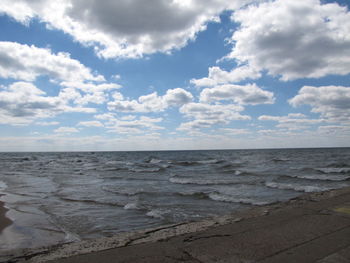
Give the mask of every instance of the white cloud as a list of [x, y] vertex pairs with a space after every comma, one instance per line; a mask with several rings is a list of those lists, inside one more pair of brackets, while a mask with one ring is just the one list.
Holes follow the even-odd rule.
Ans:
[[153, 118], [145, 116], [130, 118], [132, 116], [128, 116], [130, 117], [125, 119], [121, 118], [122, 119], [114, 118], [109, 118], [107, 126], [106, 126], [109, 131], [110, 132], [122, 134], [137, 134], [137, 133], [141, 134], [145, 134], [150, 131], [160, 130], [164, 129], [164, 128], [156, 124], [161, 122], [164, 120], [161, 118]]
[[119, 1], [107, 0], [101, 1], [93, 0], [3, 0], [0, 3], [0, 12], [6, 13], [20, 22], [25, 23], [36, 17], [47, 23], [49, 28], [59, 29], [72, 36], [77, 41], [85, 45], [93, 46], [98, 55], [105, 58], [120, 57], [138, 57], [157, 52], [166, 52], [183, 47], [191, 40], [195, 38], [197, 33], [205, 29], [208, 22], [213, 21], [218, 21], [218, 15], [226, 9], [234, 9], [252, 1], [244, 0], [229, 1], [223, 0], [195, 0], [173, 1], [153, 0], [149, 1], [135, 0], [127, 1], [123, 0]]
[[339, 136], [343, 135], [344, 136], [350, 136], [350, 126], [334, 125], [328, 125], [324, 126], [320, 126], [318, 129], [318, 132], [321, 134], [326, 135]]
[[285, 81], [303, 78], [318, 78], [333, 74], [338, 75], [345, 75], [350, 73], [350, 14], [346, 7], [343, 7], [336, 3], [322, 4], [320, 0], [306, 0], [302, 1], [288, 0], [277, 0], [273, 1], [261, 1], [236, 11], [232, 15], [232, 20], [240, 25], [229, 40], [232, 45], [232, 51], [218, 62], [225, 60], [234, 60], [237, 66], [230, 71], [226, 71], [217, 66], [209, 68], [208, 78], [192, 79], [191, 83], [199, 87], [204, 86], [215, 86], [220, 84], [235, 83], [248, 79], [257, 79], [261, 77], [262, 72], [279, 77]]
[[55, 54], [49, 49], [38, 48], [34, 46], [23, 45], [15, 42], [0, 42], [0, 77], [5, 78], [10, 78], [18, 80], [33, 81], [39, 76], [45, 75], [54, 80], [67, 81], [77, 81], [82, 82], [87, 80], [94, 81], [103, 81], [104, 77], [100, 75], [96, 75], [91, 72], [91, 70], [83, 65], [77, 60], [71, 59], [68, 53], [59, 53]]
[[307, 86], [303, 86], [300, 90], [296, 96], [289, 100], [290, 104], [295, 107], [302, 105], [310, 105], [312, 109], [311, 111], [315, 113], [320, 113], [322, 117], [330, 121], [345, 122], [349, 122], [350, 118], [350, 87], [336, 86], [323, 86], [319, 87]]
[[79, 132], [79, 130], [73, 127], [60, 127], [54, 130], [55, 133], [66, 134], [75, 133]]
[[176, 89], [169, 89], [163, 97], [164, 103], [168, 106], [166, 107], [173, 106], [181, 106], [188, 103], [192, 101], [193, 97], [191, 93], [183, 89], [179, 88], [174, 88]]
[[[211, 88], [205, 88], [200, 94], [200, 103], [190, 103], [186, 104], [180, 108], [180, 113], [184, 114], [185, 117], [192, 119], [191, 121], [182, 123], [178, 128], [178, 130], [189, 131], [196, 129], [208, 128], [214, 125], [219, 125], [228, 124], [232, 121], [237, 120], [251, 120], [250, 116], [240, 114], [240, 112], [244, 110], [243, 105], [271, 104], [274, 103], [274, 96], [272, 92], [263, 90], [254, 84], [240, 85], [235, 85], [227, 84], [225, 85], [221, 85]], [[219, 104], [219, 102], [228, 100], [231, 101], [235, 104]], [[214, 102], [217, 104], [209, 104]], [[231, 132], [235, 132], [232, 129]]]
[[78, 126], [91, 127], [104, 127], [104, 126], [101, 122], [97, 121], [81, 121], [83, 122], [79, 122], [78, 125]]
[[239, 135], [248, 134], [252, 132], [247, 129], [243, 129], [227, 128], [222, 128], [218, 130], [221, 131], [227, 134], [228, 135]]
[[235, 85], [227, 84], [225, 85], [217, 86], [213, 88], [206, 88], [201, 92], [200, 97], [200, 101], [210, 103], [210, 102], [226, 100], [231, 100], [237, 104], [246, 105], [251, 104], [249, 105], [266, 104], [273, 104], [275, 99], [272, 92], [266, 91], [260, 88], [254, 84], [248, 84], [243, 86], [241, 85]]
[[21, 125], [27, 125], [37, 119], [52, 117], [63, 112], [71, 112], [94, 113], [97, 109], [77, 106], [71, 106], [69, 103], [70, 99], [67, 99], [73, 94], [67, 95], [62, 95], [61, 93], [57, 96], [47, 96], [46, 93], [31, 83], [25, 82], [16, 82], [6, 87], [0, 87], [0, 123], [4, 124]]
[[250, 120], [250, 117], [246, 115], [242, 115], [238, 112], [243, 110], [243, 107], [236, 105], [213, 105], [202, 103], [190, 103], [185, 105], [180, 108], [180, 112], [188, 118], [194, 119], [193, 121], [182, 123], [178, 129], [186, 131], [194, 129], [208, 128], [214, 125], [221, 124], [227, 124], [234, 120]]
[[3, 87], [0, 91], [0, 114], [1, 118], [0, 122], [4, 124], [26, 124], [32, 122], [36, 118], [44, 118], [53, 116], [58, 109], [61, 105], [61, 103], [57, 98], [53, 97], [45, 97], [45, 92], [44, 92], [33, 85], [33, 84], [25, 82], [19, 82], [12, 84], [8, 87]]
[[73, 88], [83, 91], [87, 93], [101, 92], [108, 91], [116, 90], [122, 88], [122, 86], [116, 83], [107, 83], [97, 84], [91, 83], [75, 82], [71, 82], [65, 81], [60, 83], [61, 86]]
[[55, 121], [49, 121], [51, 122], [47, 121], [40, 121], [35, 123], [36, 125], [45, 126], [55, 126], [60, 124], [59, 122]]
[[[67, 100], [72, 101], [76, 104], [81, 105], [86, 105], [90, 103], [97, 104], [102, 104], [107, 102], [109, 98], [107, 93], [121, 88], [121, 85], [114, 83], [104, 83], [100, 84], [77, 82], [71, 82], [65, 81], [60, 83], [60, 86], [63, 87], [60, 92], [59, 96], [63, 99]], [[121, 94], [117, 92], [114, 93], [119, 94]]]
[[170, 107], [181, 106], [192, 101], [193, 97], [191, 93], [185, 90], [180, 88], [173, 89], [167, 90], [166, 94], [162, 96], [158, 96], [157, 91], [150, 94], [138, 97], [138, 100], [124, 100], [123, 96], [119, 93], [115, 93], [113, 97], [115, 100], [108, 103], [108, 109], [112, 111], [123, 112], [160, 112]]
[[191, 83], [198, 87], [209, 86], [214, 86], [219, 84], [232, 83], [236, 83], [249, 78], [251, 79], [255, 79], [260, 78], [261, 74], [260, 72], [248, 66], [241, 66], [231, 70], [230, 72], [225, 71], [218, 67], [210, 67], [208, 77], [199, 79], [193, 79], [192, 78]]
[[240, 63], [245, 63], [255, 71], [266, 70], [270, 75], [281, 76], [281, 80], [290, 80], [300, 78], [319, 78], [330, 74], [345, 75], [350, 73], [350, 14], [346, 7], [341, 7], [337, 3], [323, 4], [318, 0], [305, 0], [301, 1], [289, 0], [276, 0], [249, 7], [238, 11], [233, 14], [232, 19], [241, 24], [240, 29], [233, 34], [232, 39], [234, 48], [227, 58], [236, 60]]
[[258, 120], [263, 121], [271, 121], [278, 122], [277, 128], [281, 129], [294, 130], [299, 130], [306, 129], [310, 128], [311, 125], [318, 125], [327, 121], [323, 119], [308, 119], [304, 114], [296, 113], [292, 113], [285, 116], [277, 116], [263, 115], [258, 118]]
[[111, 77], [116, 80], [122, 79], [120, 78], [122, 77], [118, 74], [116, 74]]

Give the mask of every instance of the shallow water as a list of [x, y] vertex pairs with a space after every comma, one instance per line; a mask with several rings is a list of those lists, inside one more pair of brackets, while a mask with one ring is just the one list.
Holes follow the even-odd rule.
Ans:
[[0, 192], [6, 195], [1, 197], [10, 210], [7, 215], [14, 220], [14, 224], [5, 230], [0, 237], [0, 250], [22, 247], [32, 247], [97, 237], [114, 235], [119, 232], [151, 227], [175, 222], [195, 220], [217, 215], [225, 214], [254, 205], [262, 205], [291, 199], [305, 192], [316, 192], [350, 186], [350, 147], [329, 149], [242, 150], [205, 151], [133, 152], [37, 153], [0, 153]]

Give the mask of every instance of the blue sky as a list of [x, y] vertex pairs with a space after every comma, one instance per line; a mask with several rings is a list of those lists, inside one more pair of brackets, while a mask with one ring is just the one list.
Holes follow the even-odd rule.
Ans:
[[260, 1], [246, 0], [229, 1], [225, 0], [168, 0], [96, 1], [2, 0], [0, 6], [0, 151], [61, 151], [140, 150], [216, 149], [350, 146], [350, 15], [347, 1], [291, 0]]

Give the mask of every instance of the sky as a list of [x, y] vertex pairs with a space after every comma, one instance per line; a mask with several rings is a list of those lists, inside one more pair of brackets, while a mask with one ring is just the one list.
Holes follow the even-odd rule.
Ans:
[[147, 0], [0, 0], [0, 151], [100, 151], [281, 148], [308, 147], [350, 147], [350, 24], [349, 1], [303, 0]]

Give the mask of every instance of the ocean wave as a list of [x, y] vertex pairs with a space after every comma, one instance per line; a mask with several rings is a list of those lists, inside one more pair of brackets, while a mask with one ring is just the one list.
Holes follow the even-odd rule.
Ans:
[[104, 163], [105, 165], [110, 166], [114, 166], [118, 165], [116, 166], [122, 165], [131, 166], [135, 164], [134, 162], [124, 161], [108, 161]]
[[206, 160], [202, 160], [184, 161], [168, 161], [168, 163], [181, 166], [192, 166], [196, 165], [211, 164], [217, 164], [222, 163], [225, 161], [223, 160], [213, 159], [210, 159]]
[[314, 174], [310, 173], [312, 174], [291, 174], [281, 175], [280, 177], [292, 178], [303, 179], [311, 180], [315, 181], [319, 181], [328, 182], [326, 181], [333, 182], [346, 181], [350, 179], [350, 175], [342, 174], [326, 174], [320, 173]]
[[6, 189], [8, 187], [6, 183], [2, 181], [0, 181], [0, 191], [2, 191]]
[[164, 169], [163, 167], [152, 167], [148, 168], [129, 168], [129, 171], [137, 173], [155, 173], [160, 171]]
[[152, 164], [157, 164], [163, 161], [155, 158], [153, 158], [148, 162]]
[[199, 164], [216, 164], [224, 162], [224, 160], [210, 159], [206, 160], [202, 160], [196, 162]]
[[138, 210], [142, 209], [137, 202], [130, 202], [132, 203], [127, 203], [126, 206], [125, 204], [123, 208], [126, 210]]
[[144, 190], [142, 189], [131, 188], [119, 187], [109, 187], [103, 186], [102, 189], [103, 190], [106, 192], [122, 195], [129, 196], [133, 196], [144, 192]]
[[124, 205], [118, 202], [109, 200], [99, 200], [87, 199], [81, 198], [83, 199], [68, 197], [64, 197], [60, 196], [59, 198], [64, 201], [71, 202], [77, 202], [89, 204], [102, 205], [114, 206], [123, 207]]
[[329, 167], [325, 168], [316, 168], [314, 169], [323, 173], [329, 174], [330, 173], [350, 173], [350, 167]]
[[209, 198], [215, 201], [228, 202], [240, 203], [245, 204], [256, 205], [260, 206], [270, 204], [276, 201], [262, 201], [257, 199], [246, 197], [240, 197], [234, 196], [218, 193], [211, 193], [210, 195], [209, 193]]
[[270, 160], [273, 162], [277, 162], [275, 163], [283, 162], [287, 162], [291, 160], [287, 158], [274, 158]]
[[243, 166], [240, 164], [236, 164], [228, 163], [230, 164], [225, 164], [221, 166], [217, 167], [221, 170], [225, 172], [228, 172], [237, 171], [237, 168], [239, 168]]
[[334, 162], [330, 163], [326, 166], [332, 168], [334, 167], [337, 168], [348, 168], [349, 166], [349, 162]]
[[168, 213], [169, 211], [161, 209], [154, 209], [150, 210], [150, 211], [146, 213], [146, 217], [147, 216], [158, 219], [164, 219], [164, 214]]
[[320, 192], [335, 189], [340, 188], [345, 186], [347, 185], [341, 185], [333, 186], [327, 185], [329, 186], [322, 185], [324, 186], [316, 185], [298, 185], [291, 183], [271, 182], [267, 182], [264, 184], [268, 187], [277, 189], [288, 190], [292, 190], [300, 192], [304, 192], [308, 193], [313, 192]]
[[211, 191], [190, 191], [184, 192], [186, 191], [181, 191], [176, 193], [174, 193], [179, 195], [182, 196], [189, 196], [202, 199], [206, 199], [209, 198], [209, 193], [210, 195]]
[[169, 178], [170, 183], [181, 184], [185, 184], [206, 185], [217, 185], [238, 184], [243, 184], [241, 183], [250, 184], [257, 183], [257, 179], [248, 177], [244, 178], [242, 177], [238, 178], [233, 177], [232, 179], [200, 179], [190, 178], [184, 177], [174, 176]]

